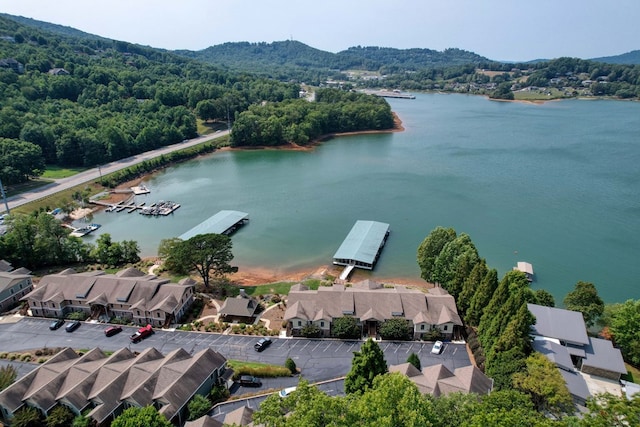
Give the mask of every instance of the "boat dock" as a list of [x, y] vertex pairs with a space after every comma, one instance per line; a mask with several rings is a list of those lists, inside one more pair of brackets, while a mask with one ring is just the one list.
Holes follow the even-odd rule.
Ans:
[[390, 98], [411, 99], [415, 99], [415, 95], [397, 90], [390, 91], [388, 90], [378, 90], [380, 91], [375, 91], [369, 92], [370, 94], [381, 97]]
[[390, 233], [389, 224], [379, 222], [358, 220], [334, 255], [333, 260], [333, 265], [342, 265], [347, 267], [341, 276], [347, 277], [353, 268], [360, 268], [369, 270], [373, 269], [378, 259]]
[[128, 202], [108, 203], [96, 200], [91, 200], [90, 203], [100, 206], [106, 207], [105, 212], [120, 212], [125, 211], [128, 213], [132, 213], [138, 210], [140, 214], [152, 216], [166, 216], [172, 213], [180, 207], [181, 205], [177, 203], [169, 201], [161, 201], [147, 206], [145, 201], [139, 204]]
[[249, 221], [249, 214], [244, 212], [227, 210], [222, 210], [216, 214], [179, 236], [180, 239], [187, 240], [192, 237], [199, 234], [206, 234], [211, 233], [229, 235], [245, 224]]
[[513, 270], [517, 270], [523, 272], [525, 275], [528, 281], [531, 282], [534, 280], [534, 273], [533, 269], [532, 264], [525, 262], [519, 261], [515, 267], [513, 267]]

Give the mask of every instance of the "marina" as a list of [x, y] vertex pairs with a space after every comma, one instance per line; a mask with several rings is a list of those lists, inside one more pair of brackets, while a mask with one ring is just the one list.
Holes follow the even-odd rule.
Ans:
[[125, 211], [128, 213], [132, 213], [139, 209], [139, 214], [150, 216], [166, 216], [172, 213], [179, 208], [181, 205], [175, 202], [169, 201], [160, 201], [147, 206], [145, 201], [139, 204], [128, 202], [120, 202], [115, 204], [103, 202], [96, 200], [91, 200], [90, 202], [96, 205], [106, 207], [105, 212], [120, 212]]

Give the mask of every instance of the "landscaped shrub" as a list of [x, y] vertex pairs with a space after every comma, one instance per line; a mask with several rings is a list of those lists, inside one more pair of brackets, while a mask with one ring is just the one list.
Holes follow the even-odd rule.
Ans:
[[285, 366], [291, 373], [292, 374], [296, 374], [297, 372], [297, 367], [295, 363], [291, 358], [287, 358], [285, 362]]
[[422, 339], [422, 340], [427, 341], [433, 341], [442, 340], [443, 336], [439, 329], [433, 329], [423, 334]]
[[382, 339], [389, 340], [409, 340], [411, 337], [411, 329], [408, 323], [405, 319], [398, 318], [394, 318], [385, 321], [381, 326], [379, 332]]
[[88, 313], [81, 311], [76, 311], [78, 312], [73, 312], [67, 315], [67, 318], [71, 320], [76, 320], [83, 321], [87, 319], [89, 315]]
[[234, 370], [234, 374], [233, 378], [236, 379], [243, 375], [250, 375], [258, 377], [266, 378], [287, 377], [291, 376], [291, 371], [287, 367], [281, 366], [277, 366], [270, 365], [262, 367], [241, 367]]
[[303, 337], [310, 338], [316, 338], [321, 336], [322, 332], [321, 328], [316, 325], [312, 324], [311, 324], [304, 326], [301, 330], [301, 334]]

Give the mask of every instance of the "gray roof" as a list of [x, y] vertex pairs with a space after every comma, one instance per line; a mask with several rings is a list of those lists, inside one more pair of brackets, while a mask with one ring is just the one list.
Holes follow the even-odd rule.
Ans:
[[180, 239], [185, 240], [200, 234], [206, 234], [210, 233], [219, 234], [223, 234], [239, 222], [248, 219], [248, 213], [238, 211], [226, 210], [222, 210], [196, 226], [179, 236]]
[[590, 338], [590, 343], [585, 349], [586, 356], [582, 362], [582, 368], [586, 366], [622, 374], [626, 374], [627, 372], [620, 350], [614, 347], [610, 341], [596, 338]]
[[570, 343], [574, 343], [588, 345], [589, 341], [586, 330], [582, 313], [568, 310], [532, 304], [527, 304], [528, 309], [536, 318], [536, 323], [532, 327], [532, 333], [536, 335], [553, 338]]
[[346, 259], [358, 261], [369, 264], [373, 264], [382, 242], [384, 241], [385, 237], [389, 230], [389, 224], [379, 222], [359, 220], [354, 225], [349, 233], [339, 248], [334, 255], [333, 259]]
[[565, 383], [571, 395], [578, 398], [579, 400], [586, 401], [591, 395], [586, 382], [580, 373], [573, 371], [567, 371], [563, 369], [559, 369], [559, 371], [565, 381]]
[[535, 339], [532, 344], [534, 350], [542, 354], [559, 367], [563, 369], [572, 371], [574, 370], [574, 366], [567, 348], [555, 342], [547, 340], [541, 340]]
[[220, 309], [219, 314], [224, 315], [246, 317], [250, 317], [254, 316], [255, 312], [258, 307], [258, 304], [256, 300], [252, 298], [247, 298], [240, 296], [232, 298], [227, 298]]
[[207, 415], [204, 416], [193, 421], [189, 421], [185, 423], [184, 427], [223, 427], [223, 423]]

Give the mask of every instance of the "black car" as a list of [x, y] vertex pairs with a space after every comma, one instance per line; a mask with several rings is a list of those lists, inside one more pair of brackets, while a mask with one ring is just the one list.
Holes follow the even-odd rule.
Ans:
[[62, 326], [65, 322], [64, 319], [57, 319], [50, 324], [49, 327], [50, 330], [56, 330]]
[[80, 325], [80, 321], [76, 320], [72, 320], [65, 328], [66, 332], [72, 332], [77, 329]]
[[260, 387], [262, 384], [260, 379], [256, 377], [248, 375], [243, 375], [238, 379], [238, 383], [242, 386], [255, 387]]
[[256, 351], [260, 352], [262, 351], [269, 346], [272, 342], [270, 338], [262, 338], [257, 342], [255, 343], [254, 348]]

